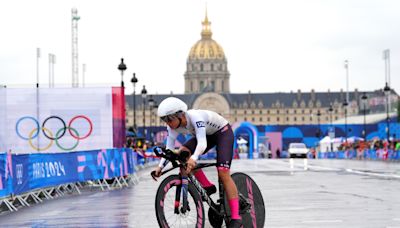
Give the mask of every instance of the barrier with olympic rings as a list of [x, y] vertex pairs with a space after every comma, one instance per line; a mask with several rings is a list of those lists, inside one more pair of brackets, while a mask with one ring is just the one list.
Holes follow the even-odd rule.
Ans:
[[[34, 117], [30, 116], [25, 116], [20, 118], [16, 121], [15, 130], [18, 137], [24, 140], [28, 141], [30, 148], [36, 151], [47, 151], [55, 144], [57, 148], [63, 151], [71, 151], [77, 148], [80, 141], [88, 138], [92, 134], [93, 128], [93, 124], [92, 120], [88, 117], [84, 115], [79, 115], [75, 116], [68, 121], [68, 125], [60, 116], [53, 115], [46, 118], [40, 125], [38, 120]], [[84, 119], [88, 124], [88, 131], [81, 136], [77, 129], [72, 127], [73, 122], [79, 119]], [[76, 141], [69, 147], [63, 145], [59, 140], [65, 136], [67, 132]], [[46, 124], [51, 120], [56, 120], [60, 122], [61, 126], [55, 133], [51, 131], [51, 127], [46, 127]], [[40, 132], [45, 137], [48, 142], [47, 145], [40, 147], [39, 145], [35, 145], [34, 140], [39, 138]], [[25, 134], [21, 133], [21, 125], [27, 123], [25, 122], [29, 121], [33, 123], [34, 127]]]

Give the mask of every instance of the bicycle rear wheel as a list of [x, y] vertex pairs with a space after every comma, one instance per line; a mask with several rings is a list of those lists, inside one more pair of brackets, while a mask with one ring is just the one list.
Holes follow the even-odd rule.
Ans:
[[[260, 228], [264, 227], [265, 219], [265, 207], [263, 198], [261, 192], [259, 188], [255, 182], [251, 177], [244, 173], [239, 172], [231, 175], [233, 180], [237, 187], [239, 193], [247, 199], [251, 206], [249, 212], [241, 213], [242, 220], [243, 224], [243, 227], [247, 227]], [[225, 207], [228, 214], [230, 214], [230, 210], [229, 205], [225, 199]]]
[[[179, 214], [175, 214], [174, 211], [176, 191], [177, 186], [181, 185], [181, 178], [177, 175], [171, 175], [164, 179], [159, 186], [157, 191], [155, 203], [156, 215], [159, 226], [163, 228], [174, 227], [204, 227], [205, 220], [204, 207], [200, 196], [193, 185], [189, 182], [188, 189], [188, 202], [189, 210], [183, 213], [179, 210]], [[179, 209], [182, 207], [182, 199], [180, 203]]]

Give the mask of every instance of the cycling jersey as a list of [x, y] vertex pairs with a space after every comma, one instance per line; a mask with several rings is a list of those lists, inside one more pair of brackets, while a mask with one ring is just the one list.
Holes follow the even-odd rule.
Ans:
[[[181, 126], [176, 129], [171, 129], [168, 125], [167, 127], [168, 133], [166, 147], [172, 150], [174, 149], [175, 141], [179, 134], [190, 134], [195, 136], [197, 143], [194, 150], [193, 154], [191, 158], [196, 161], [201, 154], [207, 149], [207, 136], [213, 135], [219, 131], [227, 125], [228, 125], [228, 121], [224, 118], [215, 112], [207, 110], [188, 110], [185, 115], [187, 122], [187, 126]], [[161, 159], [160, 167], [164, 167], [165, 163], [165, 159]]]

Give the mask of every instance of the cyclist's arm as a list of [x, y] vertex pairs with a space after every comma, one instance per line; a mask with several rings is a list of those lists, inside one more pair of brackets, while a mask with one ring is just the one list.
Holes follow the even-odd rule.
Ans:
[[204, 119], [199, 116], [192, 116], [192, 118], [191, 120], [194, 127], [197, 141], [197, 145], [193, 154], [191, 157], [194, 161], [197, 161], [199, 156], [203, 154], [207, 147], [206, 132], [206, 125]]
[[[175, 141], [179, 133], [173, 130], [168, 126], [167, 127], [168, 133], [166, 145], [166, 149], [173, 150], [174, 150]], [[160, 168], [162, 169], [167, 165], [169, 161], [164, 158], [161, 158], [159, 165]]]

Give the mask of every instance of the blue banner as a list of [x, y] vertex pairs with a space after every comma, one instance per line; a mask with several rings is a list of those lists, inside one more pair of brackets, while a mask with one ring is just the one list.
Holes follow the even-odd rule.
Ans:
[[103, 179], [109, 179], [120, 176], [125, 176], [134, 172], [133, 153], [131, 149], [121, 148], [123, 149], [114, 149], [104, 150], [85, 152], [81, 152], [77, 153], [77, 160], [79, 163], [77, 167], [78, 175], [78, 180], [81, 181]]
[[13, 174], [12, 165], [11, 163], [12, 159], [11, 153], [0, 153], [0, 198], [10, 195], [12, 192], [12, 188]]
[[[133, 150], [123, 148], [121, 149], [110, 149], [87, 151], [66, 153], [46, 154], [32, 154], [12, 155], [12, 160], [10, 155], [8, 160], [13, 163], [5, 166], [7, 158], [4, 155], [0, 157], [0, 172], [1, 176], [10, 176], [10, 172], [12, 177], [8, 179], [2, 178], [1, 181], [3, 187], [5, 182], [13, 185], [2, 191], [0, 187], [1, 195], [6, 195], [10, 193], [19, 194], [35, 189], [49, 187], [67, 183], [91, 180], [104, 179], [111, 179], [115, 177], [124, 176], [134, 173], [134, 167]], [[12, 172], [8, 171], [11, 167], [14, 172], [14, 176], [12, 176]], [[8, 169], [3, 168], [8, 166]]]

